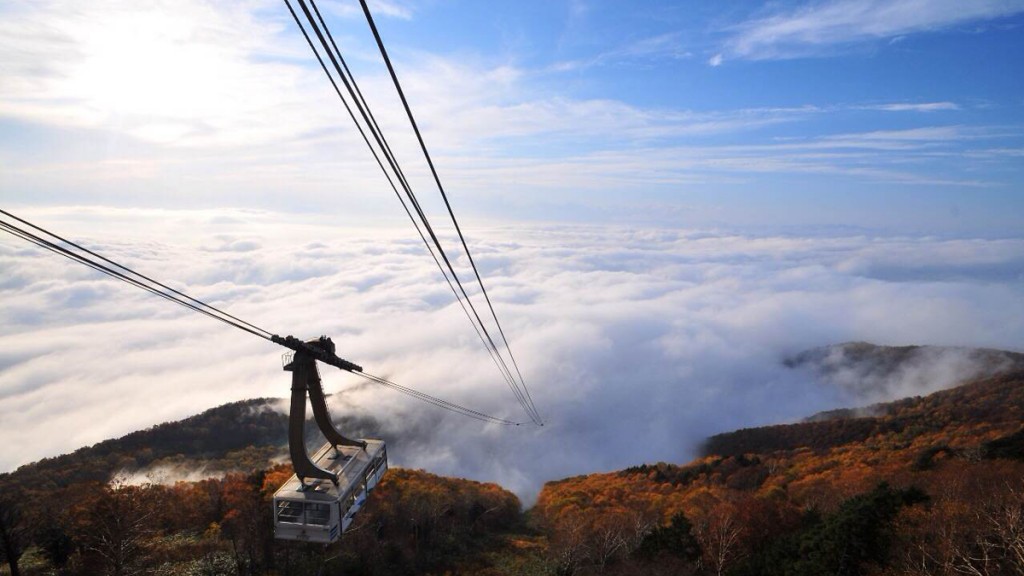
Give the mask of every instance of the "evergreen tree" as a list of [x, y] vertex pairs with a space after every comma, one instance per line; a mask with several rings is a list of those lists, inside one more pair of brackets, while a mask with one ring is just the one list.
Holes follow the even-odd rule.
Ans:
[[701, 557], [701, 550], [698, 541], [694, 535], [691, 522], [681, 512], [672, 517], [669, 526], [659, 526], [646, 535], [636, 551], [636, 555], [641, 558], [650, 560], [662, 554], [671, 555], [687, 562], [695, 562]]
[[902, 506], [917, 504], [928, 499], [920, 489], [895, 490], [883, 482], [870, 492], [846, 500], [834, 514], [822, 520], [809, 517], [800, 533], [782, 537], [732, 571], [733, 576], [818, 576], [822, 574], [841, 576], [859, 576], [870, 565], [883, 565], [887, 560], [893, 536], [892, 524]]

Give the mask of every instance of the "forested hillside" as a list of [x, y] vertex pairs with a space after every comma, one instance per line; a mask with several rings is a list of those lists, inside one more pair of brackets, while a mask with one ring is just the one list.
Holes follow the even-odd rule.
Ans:
[[1024, 371], [975, 381], [968, 385], [938, 392], [925, 397], [916, 397], [854, 410], [840, 410], [819, 414], [802, 423], [740, 430], [711, 437], [704, 445], [704, 455], [734, 456], [747, 453], [765, 453], [793, 450], [804, 447], [816, 450], [828, 450], [844, 445], [885, 439], [908, 445], [948, 445], [962, 449], [986, 450], [985, 443], [1017, 431], [1024, 419]]
[[[565, 573], [774, 574], [1024, 575], [1024, 373], [1019, 372], [972, 382], [937, 394], [871, 407], [876, 416], [859, 418], [848, 416], [798, 424], [743, 430], [710, 438], [702, 458], [683, 466], [663, 463], [639, 466], [615, 473], [587, 475], [546, 484], [532, 513], [551, 538], [552, 553]], [[660, 530], [668, 533], [659, 537], [656, 554], [645, 553], [645, 541]]]
[[[184, 475], [189, 471], [201, 471], [212, 476], [233, 472], [248, 473], [265, 469], [287, 453], [287, 416], [277, 405], [281, 400], [261, 398], [225, 404], [180, 421], [166, 423], [78, 449], [72, 453], [42, 460], [21, 467], [10, 474], [9, 481], [41, 488], [59, 488], [86, 481], [109, 481], [119, 474], [137, 476], [153, 470], [158, 477], [161, 473], [170, 474], [172, 482], [177, 473]], [[371, 419], [344, 416], [338, 420], [338, 425], [356, 437], [378, 437], [379, 426]], [[319, 447], [323, 439], [310, 419], [306, 426], [308, 447]]]
[[261, 469], [267, 467], [268, 455], [277, 454], [286, 441], [287, 416], [269, 405], [277, 400], [261, 398], [226, 404], [180, 421], [165, 423], [115, 439], [110, 439], [65, 455], [45, 459], [21, 467], [11, 474], [10, 481], [46, 489], [59, 488], [85, 481], [107, 482], [119, 471], [135, 471], [165, 460], [203, 462], [216, 469]]
[[176, 483], [170, 486], [83, 482], [50, 491], [7, 485], [0, 499], [0, 539], [4, 545], [0, 560], [16, 557], [21, 574], [198, 576], [275, 574], [280, 575], [347, 574], [424, 574], [483, 569], [501, 561], [504, 556], [514, 557], [521, 514], [519, 499], [496, 485], [440, 477], [412, 470], [391, 470], [370, 497], [367, 506], [339, 544], [327, 549], [319, 545], [274, 541], [270, 497], [291, 473], [290, 465], [250, 474], [230, 474], [220, 479]]

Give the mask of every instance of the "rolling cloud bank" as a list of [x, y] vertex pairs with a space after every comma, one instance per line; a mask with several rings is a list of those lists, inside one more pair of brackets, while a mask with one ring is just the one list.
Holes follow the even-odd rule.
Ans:
[[[738, 428], [798, 419], [822, 410], [884, 400], [908, 390], [921, 393], [952, 384], [941, 376], [946, 361], [957, 374], [970, 370], [963, 357], [935, 356], [882, 391], [820, 381], [811, 371], [787, 368], [782, 360], [809, 348], [846, 341], [1024, 349], [1024, 239], [954, 239], [836, 234], [756, 235], [733, 232], [581, 226], [526, 225], [466, 230], [470, 245], [546, 427], [500, 427], [455, 416], [331, 369], [322, 370], [334, 412], [372, 416], [404, 439], [388, 447], [395, 464], [501, 483], [530, 501], [543, 480], [655, 461], [686, 461], [707, 435]], [[341, 356], [404, 385], [505, 418], [526, 421], [414, 232], [406, 229], [340, 229], [327, 223], [262, 212], [175, 212], [53, 208], [22, 215], [270, 331], [304, 337], [331, 335]], [[0, 340], [0, 471], [244, 397], [287, 397], [290, 376], [281, 371], [276, 347], [7, 237], [0, 241], [0, 319], [5, 327]], [[276, 225], [289, 218], [287, 233]]]

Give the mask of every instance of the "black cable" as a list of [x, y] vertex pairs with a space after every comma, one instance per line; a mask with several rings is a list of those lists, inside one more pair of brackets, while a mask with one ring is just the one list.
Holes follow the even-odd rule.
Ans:
[[361, 6], [403, 105], [437, 186], [468, 258], [486, 301], [492, 313], [493, 318], [518, 374], [524, 390], [527, 395], [532, 411], [531, 417], [539, 424], [543, 423], [529, 395], [529, 392], [493, 307], [490, 299], [456, 218], [448, 198], [414, 117], [398, 78], [368, 7], [366, 0], [360, 0]]
[[[339, 50], [337, 60], [304, 0], [298, 0], [304, 14], [350, 95], [392, 170], [397, 176], [418, 215], [459, 288], [470, 310], [466, 310], [466, 307], [441, 264], [400, 195], [399, 199], [441, 271], [467, 316], [472, 312], [470, 320], [482, 341], [486, 338], [484, 344], [503, 377], [525, 410], [530, 411], [522, 392], [518, 388], [511, 373], [470, 298], [442, 247], [438, 238], [406, 179], [376, 121], [365, 102], [360, 103], [361, 92], [355, 84], [354, 78], [350, 81], [343, 72], [338, 60], [342, 58]], [[307, 42], [363, 138], [395, 192], [398, 195], [394, 182], [381, 162], [376, 150], [370, 143], [364, 131], [341, 92], [289, 1], [285, 0], [286, 5], [303, 34]], [[336, 51], [337, 47], [324, 22], [320, 19]]]
[[[469, 320], [482, 344], [488, 352], [499, 371], [503, 376], [507, 384], [514, 392], [518, 392], [507, 366], [503, 367], [503, 363], [492, 340], [489, 347], [485, 339], [483, 334], [467, 308], [465, 302], [456, 289], [429, 242], [424, 235], [420, 226], [416, 219], [410, 211], [407, 205], [398, 190], [390, 174], [385, 168], [375, 148], [371, 145], [367, 136], [361, 125], [357, 120], [351, 108], [342, 95], [340, 89], [332, 76], [328, 70], [325, 63], [313, 43], [290, 3], [289, 0], [285, 0], [286, 5], [303, 35], [318, 61], [321, 67], [334, 89], [367, 146], [370, 150], [407, 215], [410, 219], [436, 265], [437, 265], [450, 289], [455, 296], [457, 301]], [[396, 173], [403, 187], [411, 197], [411, 199], [419, 214], [425, 219], [425, 215], [419, 207], [414, 194], [411, 194], [411, 189], [395, 159], [394, 159], [386, 140], [382, 141], [383, 135], [379, 130], [379, 126], [376, 126], [376, 122], [368, 106], [364, 102], [365, 109], [359, 104], [358, 100], [353, 95], [352, 86], [354, 86], [357, 93], [361, 94], [355, 82], [354, 78], [351, 79], [352, 85], [351, 87], [343, 75], [339, 73], [346, 87], [363, 116], [365, 122], [368, 114], [373, 123], [370, 127], [372, 132], [376, 128], [374, 136], [386, 157], [389, 164]], [[466, 294], [464, 289], [459, 282], [460, 288], [463, 294]], [[323, 46], [322, 36], [318, 32], [318, 36]], [[443, 253], [443, 249], [438, 245], [438, 251]], [[310, 22], [311, 26], [316, 27], [315, 22]], [[466, 298], [472, 308], [472, 302], [468, 300], [468, 294]], [[337, 63], [332, 61], [333, 65], [334, 64], [337, 72]], [[429, 221], [424, 223], [429, 229]], [[474, 313], [479, 321], [479, 315], [475, 313], [475, 308]], [[341, 58], [340, 51], [337, 58]], [[458, 284], [458, 279], [456, 275], [456, 281]], [[325, 45], [325, 50], [329, 50]], [[308, 17], [308, 11], [305, 12]], [[452, 273], [454, 277], [454, 269]]]
[[381, 38], [365, 0], [360, 0], [363, 10], [404, 107], [406, 112], [445, 204], [481, 289], [503, 341], [519, 377], [529, 403], [529, 407], [532, 411], [531, 417], [536, 416], [535, 420], [538, 424], [542, 423], [529, 392], [496, 314], [479, 272], [454, 213], [421, 134]]
[[[47, 230], [0, 209], [1, 213], [83, 252], [87, 255], [75, 252], [54, 242], [11, 223], [0, 220], [0, 229], [37, 246], [81, 264], [111, 277], [147, 291], [155, 295], [272, 342], [272, 339], [249, 328], [254, 326], [186, 294], [170, 288], [163, 284]], [[521, 425], [518, 423], [488, 415], [401, 385], [386, 379], [361, 372], [349, 370], [350, 372], [443, 409], [482, 421], [506, 425]], [[90, 255], [128, 273], [126, 274], [89, 258]], [[138, 278], [169, 290], [174, 293], [164, 292]], [[213, 313], [209, 310], [213, 310], [224, 316]]]
[[0, 208], [0, 213], [62, 242], [129, 273], [143, 279], [190, 301], [251, 328], [268, 336], [272, 335], [272, 333], [221, 310], [142, 274], [128, 268], [78, 244], [60, 236], [48, 230], [16, 216]]
[[[476, 307], [467, 293], [455, 270], [454, 266], [447, 256], [440, 244], [439, 240], [434, 232], [426, 215], [422, 209], [408, 181], [402, 172], [396, 160], [392, 160], [393, 156], [387, 141], [379, 127], [373, 114], [364, 98], [342, 55], [326, 22], [316, 6], [315, 0], [309, 0], [321, 25], [327, 34], [338, 57], [338, 60], [332, 59], [336, 71], [343, 81], [364, 120], [372, 129], [380, 147], [389, 158], [389, 163], [401, 182], [403, 187], [424, 223], [427, 230], [445, 261], [464, 296], [469, 303], [472, 317], [468, 319], [482, 341], [484, 337], [480, 335], [481, 328], [487, 340], [482, 342], [487, 351], [505, 380], [516, 399], [529, 416], [540, 424], [539, 417], [535, 419], [536, 408], [531, 410], [531, 399], [529, 403], [516, 383], [511, 371], [499, 351], [498, 346], [490, 334], [476, 310]], [[327, 45], [322, 34], [317, 33], [317, 37], [326, 51], [331, 54], [331, 47]], [[310, 25], [316, 29], [316, 23], [312, 22], [312, 16], [304, 9], [307, 17], [310, 21]], [[469, 316], [469, 313], [456, 292], [456, 298], [460, 300], [464, 312]], [[344, 72], [337, 66], [339, 59]], [[351, 86], [346, 78], [346, 73], [350, 79]], [[305, 6], [303, 0], [299, 0], [301, 5]], [[477, 320], [474, 324], [472, 316]], [[509, 345], [506, 340], [506, 348]], [[442, 268], [441, 273], [445, 274]], [[520, 373], [520, 380], [523, 378]]]
[[384, 378], [361, 372], [353, 372], [353, 374], [360, 376], [436, 406], [456, 413], [482, 421], [506, 425], [520, 426], [522, 423], [512, 421], [500, 418], [479, 412], [454, 403], [448, 402], [393, 382]]
[[0, 227], [5, 231], [50, 251], [87, 266], [97, 271], [135, 286], [167, 300], [178, 304], [269, 341], [270, 337], [261, 334], [241, 324], [220, 316], [191, 303], [161, 291], [153, 287], [85, 257], [9, 223], [0, 221]]
[[[365, 101], [341, 54], [329, 30], [313, 0], [309, 0], [330, 41], [330, 47], [328, 44], [305, 4], [304, 0], [298, 0], [310, 25], [314, 30], [324, 50], [328, 55], [336, 72], [341, 79], [367, 125], [403, 187], [412, 204], [434, 242], [437, 250], [442, 256], [459, 288], [469, 305], [473, 316], [469, 318], [479, 337], [484, 340], [479, 331], [482, 329], [487, 341], [483, 342], [499, 371], [523, 408], [530, 414], [530, 407], [527, 403], [522, 391], [518, 387], [511, 373], [476, 309], [442, 247], [428, 220], [395, 158], [373, 115]], [[302, 30], [307, 41], [335, 89], [338, 93], [339, 91], [336, 84], [309, 38], [297, 17], [288, 0], [285, 0], [291, 13]], [[454, 289], [443, 268], [440, 268], [442, 272], [467, 316], [470, 314]], [[428, 242], [427, 247], [439, 267], [441, 267]], [[358, 122], [355, 122], [358, 128], [366, 140], [365, 134]], [[385, 169], [385, 174], [394, 189], [394, 184]], [[351, 115], [351, 109], [342, 97], [343, 102]], [[376, 156], [376, 150], [370, 145], [372, 153]], [[426, 242], [417, 226], [422, 239]], [[472, 322], [474, 316], [477, 323]], [[332, 53], [331, 45], [335, 49]], [[341, 72], [343, 67], [346, 72]], [[403, 206], [408, 210], [403, 201]], [[337, 52], [337, 59], [334, 57]], [[378, 157], [378, 164], [381, 164]]]

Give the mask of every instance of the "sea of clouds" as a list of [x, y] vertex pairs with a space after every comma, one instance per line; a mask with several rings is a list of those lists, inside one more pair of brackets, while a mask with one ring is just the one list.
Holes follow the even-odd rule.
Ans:
[[[388, 444], [393, 464], [501, 483], [531, 502], [543, 481], [657, 461], [686, 462], [707, 435], [739, 428], [797, 420], [821, 410], [887, 399], [858, 397], [854, 388], [819, 383], [811, 371], [785, 368], [783, 358], [810, 348], [844, 341], [1024, 349], [1024, 239], [960, 239], [878, 236], [857, 233], [753, 234], [738, 231], [535, 224], [467, 229], [471, 248], [545, 426], [500, 427], [451, 414], [332, 369], [322, 369], [333, 412], [372, 416], [403, 442]], [[331, 335], [341, 356], [406, 386], [512, 420], [527, 421], [412, 228], [344, 228], [313, 218], [248, 211], [180, 212], [50, 208], [21, 214], [272, 332], [307, 337]], [[6, 236], [0, 242], [0, 468], [4, 470], [241, 398], [288, 396], [290, 381], [279, 362], [280, 348]], [[909, 374], [918, 393], [949, 385], [948, 379]], [[926, 370], [941, 375], [941, 357]], [[464, 273], [465, 257], [452, 253]]]

